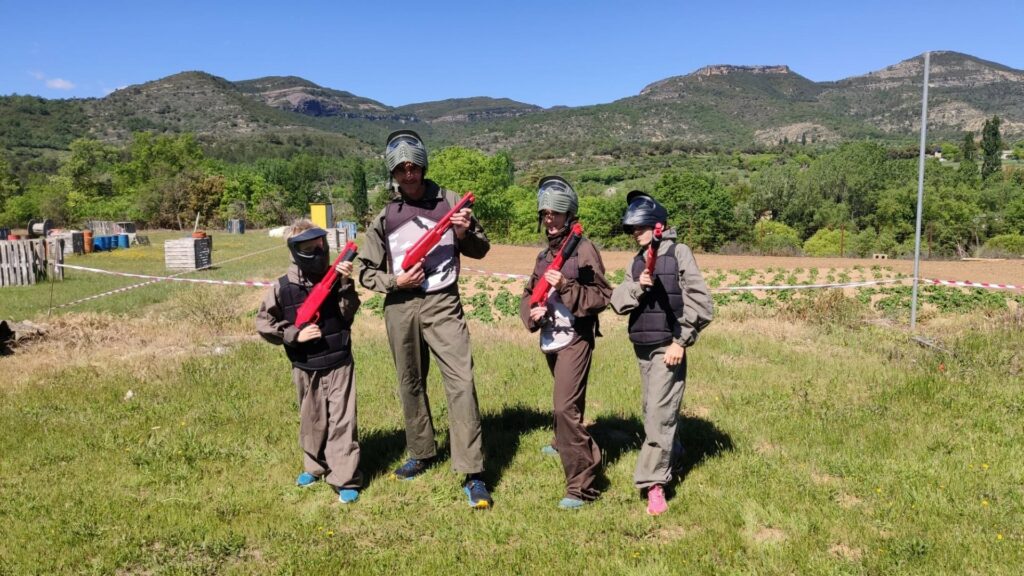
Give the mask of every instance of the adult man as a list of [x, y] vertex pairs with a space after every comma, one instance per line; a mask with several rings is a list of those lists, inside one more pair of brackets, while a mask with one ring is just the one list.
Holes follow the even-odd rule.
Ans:
[[482, 478], [483, 464], [481, 423], [473, 377], [469, 335], [457, 285], [461, 254], [478, 259], [485, 256], [491, 246], [483, 230], [468, 207], [452, 215], [450, 228], [438, 244], [423, 260], [402, 269], [405, 253], [458, 202], [458, 195], [425, 178], [428, 165], [426, 149], [418, 135], [410, 130], [400, 130], [388, 136], [385, 157], [390, 176], [391, 200], [372, 222], [361, 250], [360, 282], [365, 288], [385, 294], [384, 315], [389, 342], [395, 362], [403, 408], [409, 458], [392, 474], [399, 479], [413, 479], [429, 468], [437, 453], [426, 385], [429, 362], [428, 350], [433, 354], [441, 371], [448, 405], [452, 469], [467, 476], [463, 486], [472, 508], [487, 509], [494, 504]]

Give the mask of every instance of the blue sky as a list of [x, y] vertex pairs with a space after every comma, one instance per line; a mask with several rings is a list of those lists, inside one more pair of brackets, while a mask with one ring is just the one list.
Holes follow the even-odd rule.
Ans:
[[788, 64], [794, 71], [816, 81], [835, 80], [876, 70], [930, 50], [954, 50], [1024, 70], [1024, 1], [968, 1], [744, 2], [709, 0], [701, 2], [597, 1], [523, 1], [514, 3], [405, 1], [292, 3], [279, 1], [221, 2], [214, 1], [111, 2], [0, 0], [0, 94], [32, 94], [50, 98], [101, 97], [117, 88], [150, 81], [185, 70], [200, 70], [235, 81], [271, 75], [292, 75], [392, 105], [471, 96], [505, 97], [542, 106], [596, 104], [634, 95], [650, 82], [691, 72], [706, 64]]

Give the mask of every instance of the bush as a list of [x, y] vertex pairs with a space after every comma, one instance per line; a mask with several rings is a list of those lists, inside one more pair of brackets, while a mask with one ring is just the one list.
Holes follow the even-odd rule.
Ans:
[[990, 257], [1020, 257], [1024, 256], [1024, 235], [1016, 234], [1002, 234], [1004, 235], [995, 236], [986, 241], [979, 251], [979, 256]]
[[764, 220], [755, 224], [754, 231], [754, 248], [763, 254], [770, 255], [796, 255], [800, 253], [801, 247], [799, 236], [796, 230], [780, 222]]
[[838, 230], [826, 229], [824, 228], [819, 230], [806, 241], [803, 246], [803, 250], [806, 255], [818, 257], [833, 256], [839, 256], [844, 252], [848, 252], [843, 244], [842, 232]]

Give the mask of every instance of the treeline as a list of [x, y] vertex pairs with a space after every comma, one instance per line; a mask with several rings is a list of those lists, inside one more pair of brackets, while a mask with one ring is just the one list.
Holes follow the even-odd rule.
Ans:
[[[899, 257], [912, 253], [917, 191], [917, 156], [873, 142], [854, 142], [830, 150], [791, 147], [760, 154], [681, 155], [693, 162], [630, 164], [568, 169], [565, 174], [581, 193], [580, 216], [590, 237], [605, 247], [629, 247], [632, 243], [618, 228], [628, 190], [647, 190], [668, 207], [671, 224], [681, 240], [699, 250], [740, 253], [866, 256], [877, 252]], [[387, 201], [383, 161], [302, 152], [283, 157], [234, 162], [210, 158], [192, 135], [165, 136], [139, 133], [123, 148], [84, 138], [74, 141], [53, 172], [16, 176], [9, 161], [0, 156], [0, 226], [23, 227], [30, 218], [48, 217], [66, 226], [97, 218], [136, 221], [145, 226], [176, 227], [190, 225], [198, 213], [203, 226], [217, 228], [228, 218], [247, 218], [250, 227], [277, 226], [308, 212], [310, 201], [333, 201], [336, 218], [363, 222]], [[941, 146], [948, 160], [928, 157], [923, 210], [924, 253], [931, 256], [1024, 255], [1024, 168], [1003, 165], [991, 145], [976, 146], [971, 134], [960, 143]], [[536, 181], [544, 170], [535, 165], [518, 173], [508, 153], [489, 154], [452, 146], [431, 154], [428, 177], [458, 192], [473, 190], [479, 198], [474, 210], [496, 242], [537, 243]]]

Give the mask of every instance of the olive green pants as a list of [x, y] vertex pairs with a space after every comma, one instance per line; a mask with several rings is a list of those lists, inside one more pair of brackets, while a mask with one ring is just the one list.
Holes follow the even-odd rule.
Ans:
[[448, 290], [427, 294], [417, 291], [405, 291], [388, 294], [385, 300], [384, 312], [386, 328], [398, 378], [398, 388], [404, 414], [407, 446], [410, 457], [420, 459], [433, 458], [437, 453], [433, 424], [426, 384], [431, 353], [440, 369], [447, 401], [452, 468], [457, 472], [467, 474], [479, 473], [484, 470], [480, 415], [473, 376], [473, 364], [470, 347], [470, 337], [464, 313], [456, 286]]

